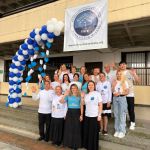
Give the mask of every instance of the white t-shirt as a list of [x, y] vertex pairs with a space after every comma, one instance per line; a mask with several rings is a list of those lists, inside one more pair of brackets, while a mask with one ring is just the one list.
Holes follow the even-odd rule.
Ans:
[[133, 85], [134, 78], [132, 74], [131, 74], [129, 70], [125, 70], [124, 72], [123, 70], [123, 75], [124, 75], [127, 82], [128, 82], [129, 88], [129, 95], [128, 93], [127, 97], [134, 97], [134, 83]]
[[99, 81], [96, 86], [96, 90], [101, 94], [102, 98], [102, 102], [104, 103], [111, 102], [112, 94], [111, 87], [111, 83], [109, 81], [105, 81], [103, 82]]
[[55, 81], [50, 83], [52, 84], [51, 85], [54, 90], [55, 90], [56, 86], [60, 86], [60, 83]]
[[54, 93], [52, 100], [52, 117], [55, 118], [64, 118], [66, 116], [67, 108], [67, 103], [61, 104], [63, 103], [58, 102], [62, 99], [63, 95], [59, 96], [58, 96], [55, 94]]
[[63, 72], [65, 71], [61, 72], [60, 76], [59, 74], [59, 78], [62, 82], [63, 78], [64, 73], [65, 74], [69, 74], [69, 73], [68, 69], [67, 71]]
[[62, 93], [65, 93], [66, 90], [69, 90], [69, 85], [71, 84], [62, 83], [61, 85], [62, 89]]
[[[117, 79], [116, 84], [114, 89], [114, 93], [118, 93], [122, 94], [123, 92], [123, 87], [121, 81], [118, 81]], [[125, 89], [129, 89], [129, 86], [127, 81], [125, 81]]]
[[98, 115], [99, 110], [99, 106], [98, 106], [101, 101], [102, 103], [102, 98], [100, 93], [97, 91], [92, 91], [94, 92], [89, 92], [89, 93], [85, 95], [85, 106], [86, 104], [85, 116], [90, 117], [97, 117]]
[[74, 81], [73, 80], [73, 78], [74, 74], [70, 73], [69, 74], [70, 82]]
[[75, 81], [74, 81], [70, 83], [69, 88], [69, 90], [72, 84], [76, 84], [79, 90], [81, 90], [82, 85], [81, 82]]
[[96, 83], [99, 81], [100, 81], [100, 79], [99, 75], [96, 76], [94, 75], [89, 76], [92, 78], [90, 79]]
[[111, 84], [116, 78], [116, 72], [118, 71], [114, 70], [112, 70], [108, 73], [105, 72], [106, 77], [107, 81], [109, 81]]
[[45, 90], [40, 90], [40, 92], [38, 94], [34, 93], [32, 93], [32, 99], [37, 100], [39, 99], [39, 107], [38, 112], [43, 114], [47, 114], [51, 113], [52, 105], [51, 107], [52, 101], [52, 97], [54, 93], [54, 91], [52, 90], [47, 90], [43, 89]]

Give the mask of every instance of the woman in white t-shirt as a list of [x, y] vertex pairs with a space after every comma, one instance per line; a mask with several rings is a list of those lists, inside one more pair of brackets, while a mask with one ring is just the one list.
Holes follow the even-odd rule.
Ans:
[[99, 121], [101, 120], [102, 104], [102, 99], [101, 94], [97, 91], [95, 89], [95, 85], [94, 81], [89, 81], [88, 84], [87, 94], [84, 97], [82, 94], [82, 103], [85, 104], [86, 108], [85, 113], [84, 127], [83, 144], [84, 148], [88, 149], [89, 150], [98, 150], [99, 148], [98, 144], [99, 138]]
[[62, 85], [61, 83], [62, 91], [63, 95], [67, 90], [69, 90], [70, 85], [69, 87], [70, 84], [70, 79], [68, 74], [64, 74], [63, 76]]
[[55, 91], [55, 93], [52, 98], [52, 116], [50, 130], [50, 139], [53, 143], [54, 144], [58, 145], [59, 146], [62, 142], [63, 137], [64, 123], [64, 119], [66, 115], [67, 109], [67, 105], [66, 103], [62, 103], [58, 102], [62, 99], [63, 95], [62, 94], [62, 90], [61, 86], [56, 86]]
[[117, 80], [115, 80], [112, 84], [113, 100], [113, 105], [115, 121], [115, 132], [114, 137], [123, 138], [125, 136], [126, 132], [126, 122], [127, 106], [126, 95], [128, 94], [129, 88], [128, 84], [126, 80], [122, 78], [122, 73], [121, 71], [117, 71], [116, 77], [117, 75]]

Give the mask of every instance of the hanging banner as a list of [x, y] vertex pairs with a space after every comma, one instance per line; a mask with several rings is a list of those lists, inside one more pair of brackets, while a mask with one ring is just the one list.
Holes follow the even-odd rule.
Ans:
[[97, 0], [96, 2], [80, 6], [79, 7], [66, 9], [65, 14], [65, 22], [64, 41], [64, 51], [69, 51], [88, 50], [99, 49], [108, 48], [107, 39], [108, 35], [107, 19], [107, 6], [108, 8], [107, 0]]

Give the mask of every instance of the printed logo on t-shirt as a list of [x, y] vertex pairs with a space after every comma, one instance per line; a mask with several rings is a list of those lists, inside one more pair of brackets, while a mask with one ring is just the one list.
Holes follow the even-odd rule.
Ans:
[[94, 96], [93, 98], [92, 96], [90, 100], [94, 100]]
[[104, 89], [107, 89], [107, 85], [106, 86], [105, 84]]

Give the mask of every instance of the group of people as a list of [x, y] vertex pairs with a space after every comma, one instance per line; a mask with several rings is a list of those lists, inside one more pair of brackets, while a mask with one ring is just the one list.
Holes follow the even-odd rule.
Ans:
[[60, 69], [55, 71], [54, 76], [54, 80], [52, 83], [49, 76], [47, 76], [43, 79], [39, 76], [39, 93], [36, 93], [37, 89], [34, 87], [32, 87], [32, 98], [39, 101], [38, 118], [39, 116], [39, 132], [40, 136], [39, 140], [52, 141], [53, 144], [59, 145], [63, 144], [63, 146], [68, 147], [73, 149], [77, 149], [82, 147], [88, 150], [98, 150], [99, 136], [99, 130], [102, 134], [107, 135], [108, 133], [108, 118], [111, 117], [111, 105], [113, 106], [113, 110], [115, 122], [114, 126], [115, 130], [114, 136], [119, 138], [123, 138], [126, 133], [126, 121], [127, 109], [128, 109], [130, 121], [130, 129], [134, 131], [135, 125], [134, 98], [133, 81], [139, 82], [139, 78], [136, 73], [134, 69], [127, 70], [127, 65], [125, 61], [121, 61], [118, 68], [113, 65], [105, 65], [103, 73], [98, 67], [93, 68], [93, 74], [91, 75], [88, 74], [85, 67], [83, 65], [80, 69], [80, 71], [78, 74], [76, 66], [72, 66], [70, 71], [66, 68], [65, 64], [61, 65]]

